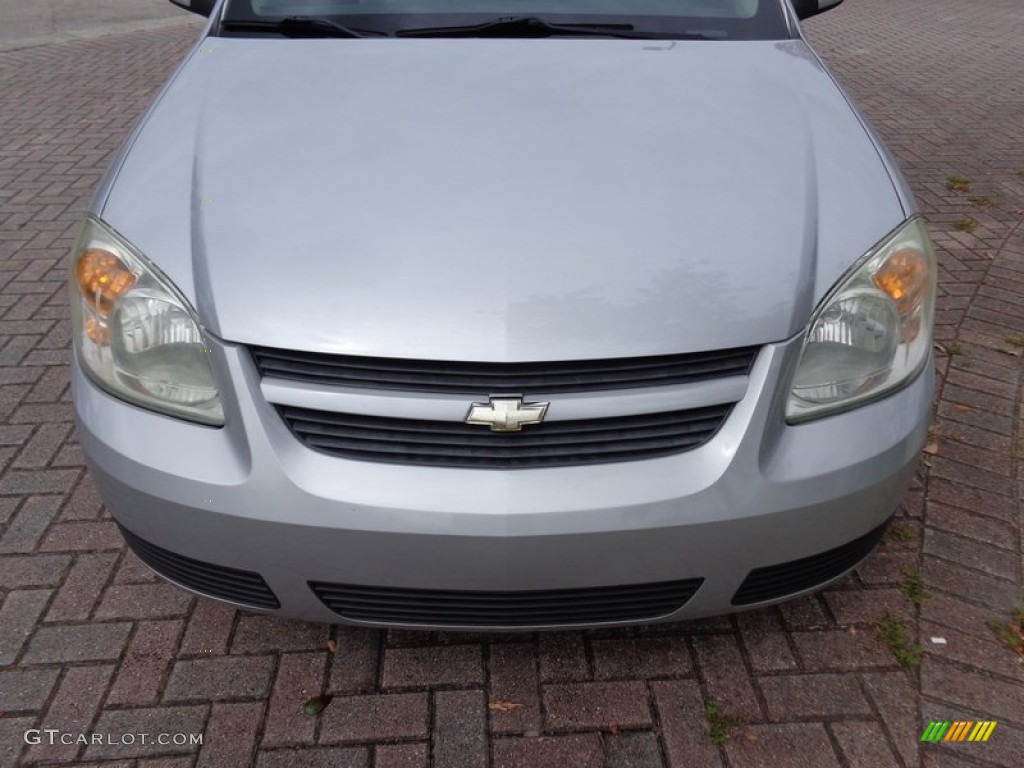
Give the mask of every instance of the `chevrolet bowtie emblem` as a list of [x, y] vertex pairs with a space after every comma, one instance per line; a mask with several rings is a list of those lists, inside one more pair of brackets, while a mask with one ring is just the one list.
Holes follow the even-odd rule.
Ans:
[[491, 431], [508, 432], [521, 430], [523, 425], [540, 424], [544, 419], [549, 403], [523, 403], [522, 397], [491, 397], [488, 403], [473, 403], [465, 419], [466, 424], [489, 426]]

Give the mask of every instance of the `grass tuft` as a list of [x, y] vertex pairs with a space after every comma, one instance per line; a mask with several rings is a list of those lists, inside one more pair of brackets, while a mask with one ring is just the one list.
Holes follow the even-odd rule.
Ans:
[[905, 542], [913, 540], [913, 530], [911, 527], [901, 523], [893, 523], [886, 530], [884, 536], [885, 541], [890, 542]]
[[889, 647], [898, 663], [904, 667], [915, 668], [920, 666], [923, 650], [920, 645], [912, 644], [909, 639], [904, 624], [888, 610], [876, 624], [879, 640], [884, 644]]
[[946, 186], [950, 191], [965, 192], [970, 191], [970, 179], [962, 175], [953, 174], [946, 177]]
[[904, 580], [900, 587], [900, 591], [909, 599], [917, 605], [921, 605], [927, 600], [930, 595], [925, 589], [924, 584], [924, 578], [922, 572], [915, 567], [909, 567], [904, 570]]
[[1024, 661], [1024, 608], [1020, 608], [1014, 614], [1010, 621], [1004, 623], [997, 620], [988, 620], [985, 625], [993, 632], [1001, 643], [1018, 654]]
[[714, 744], [721, 746], [728, 740], [731, 729], [743, 723], [742, 719], [723, 715], [719, 710], [716, 702], [710, 700], [704, 703], [704, 713], [709, 729], [709, 737]]

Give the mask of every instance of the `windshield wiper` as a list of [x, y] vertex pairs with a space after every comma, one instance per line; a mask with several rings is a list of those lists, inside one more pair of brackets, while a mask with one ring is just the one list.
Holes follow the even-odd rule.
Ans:
[[394, 34], [398, 37], [530, 37], [569, 36], [598, 36], [628, 38], [632, 39], [639, 36], [632, 33], [635, 27], [631, 24], [562, 24], [552, 23], [535, 16], [513, 16], [498, 18], [475, 25], [460, 25], [418, 28], [398, 29]]
[[385, 34], [366, 30], [362, 30], [344, 26], [329, 19], [305, 16], [292, 16], [274, 20], [223, 20], [220, 28], [231, 31], [260, 31], [277, 32], [289, 37], [328, 37], [361, 38], [371, 34]]

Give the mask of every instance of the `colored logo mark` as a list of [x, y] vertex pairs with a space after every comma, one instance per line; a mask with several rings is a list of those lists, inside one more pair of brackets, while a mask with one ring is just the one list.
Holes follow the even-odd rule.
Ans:
[[977, 722], [971, 721], [931, 721], [924, 731], [920, 740], [924, 742], [955, 741], [987, 741], [996, 726], [996, 721], [981, 721]]

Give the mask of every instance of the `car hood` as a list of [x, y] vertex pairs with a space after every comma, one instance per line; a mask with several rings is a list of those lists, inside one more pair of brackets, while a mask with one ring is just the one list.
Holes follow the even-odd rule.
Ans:
[[193, 303], [208, 331], [231, 342], [328, 352], [420, 358], [502, 361], [616, 357], [706, 350], [783, 340], [800, 331], [818, 301], [854, 262], [906, 215], [879, 150], [838, 87], [803, 42], [681, 42], [610, 40], [309, 40], [208, 38], [194, 50], [148, 114], [105, 188], [102, 216], [166, 273]]

